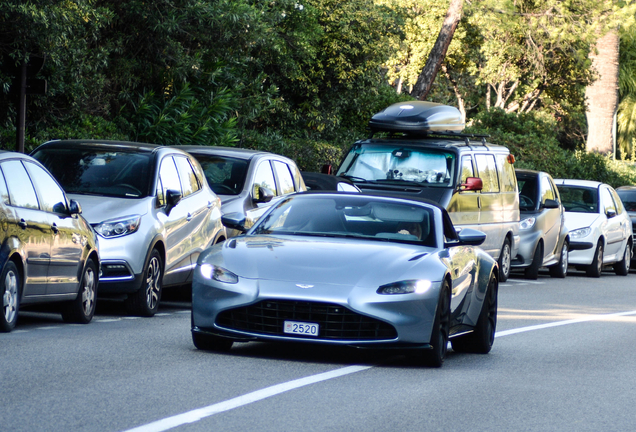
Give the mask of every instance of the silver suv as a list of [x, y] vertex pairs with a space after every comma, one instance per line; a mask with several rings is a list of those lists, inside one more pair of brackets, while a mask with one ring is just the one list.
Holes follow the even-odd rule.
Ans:
[[99, 290], [100, 295], [127, 294], [126, 303], [130, 312], [143, 316], [153, 316], [157, 311], [163, 286], [178, 285], [190, 282], [198, 256], [204, 249], [226, 238], [225, 231], [221, 223], [220, 201], [208, 186], [200, 166], [191, 156], [179, 149], [148, 144], [124, 142], [82, 140], [48, 141], [31, 154], [50, 170], [70, 197], [80, 202], [84, 216], [97, 232], [102, 263], [102, 271]]

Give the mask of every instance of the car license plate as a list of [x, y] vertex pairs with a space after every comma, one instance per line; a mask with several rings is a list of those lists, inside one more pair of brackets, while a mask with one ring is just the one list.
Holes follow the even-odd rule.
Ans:
[[315, 323], [311, 323], [291, 321], [284, 321], [284, 333], [300, 335], [314, 336], [318, 336], [319, 325]]

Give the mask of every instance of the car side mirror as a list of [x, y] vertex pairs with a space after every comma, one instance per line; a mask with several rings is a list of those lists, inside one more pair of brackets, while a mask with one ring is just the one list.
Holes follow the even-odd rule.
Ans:
[[326, 174], [330, 175], [333, 174], [333, 168], [331, 164], [323, 164], [320, 171], [322, 174]]
[[483, 182], [481, 178], [475, 177], [467, 177], [465, 183], [459, 185], [459, 190], [462, 191], [479, 191], [483, 189]]
[[182, 198], [182, 194], [181, 191], [173, 190], [174, 189], [169, 189], [166, 193], [166, 207], [165, 211], [168, 216], [169, 214], [174, 207], [180, 202]]
[[469, 228], [465, 228], [458, 232], [458, 237], [459, 241], [453, 245], [458, 246], [478, 246], [484, 243], [486, 239], [486, 234], [481, 231]]
[[269, 189], [264, 187], [259, 187], [258, 195], [255, 199], [255, 202], [260, 203], [265, 203], [270, 202], [273, 198], [274, 197], [274, 193]]
[[229, 213], [222, 216], [221, 221], [224, 226], [228, 228], [237, 230], [243, 233], [247, 231], [247, 228], [245, 227], [246, 221], [245, 216], [241, 213]]
[[560, 205], [558, 201], [551, 199], [546, 199], [543, 204], [542, 206], [547, 209], [555, 209], [559, 208], [559, 204]]
[[608, 219], [611, 218], [615, 217], [617, 214], [615, 209], [607, 209], [606, 212], [605, 212]]
[[82, 214], [82, 210], [81, 206], [77, 200], [71, 199], [69, 203], [69, 212], [71, 216], [76, 215]]

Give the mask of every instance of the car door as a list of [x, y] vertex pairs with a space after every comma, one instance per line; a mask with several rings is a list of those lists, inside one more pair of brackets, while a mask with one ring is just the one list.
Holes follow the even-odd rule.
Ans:
[[541, 219], [543, 220], [544, 240], [544, 255], [551, 255], [556, 253], [560, 232], [562, 219], [562, 212], [561, 207], [553, 209], [549, 209], [544, 207], [545, 202], [547, 199], [556, 200], [557, 196], [555, 190], [548, 177], [544, 175], [540, 176], [540, 199]]
[[[604, 258], [611, 259], [613, 260], [613, 256], [622, 250], [624, 235], [623, 219], [619, 217], [616, 205], [607, 186], [602, 185], [600, 189], [601, 212], [607, 219], [604, 230], [603, 230], [606, 237], [604, 254]], [[608, 217], [611, 212], [615, 213], [613, 217]]]
[[82, 253], [86, 239], [81, 238], [77, 219], [70, 216], [66, 197], [63, 191], [47, 171], [34, 163], [25, 161], [24, 164], [35, 187], [41, 211], [46, 212], [52, 232], [52, 237], [49, 268], [47, 274], [47, 295], [71, 293], [77, 292], [78, 288]]
[[47, 213], [40, 210], [35, 190], [25, 168], [19, 159], [5, 161], [0, 166], [8, 189], [10, 205], [15, 210], [17, 227], [14, 231], [19, 241], [19, 247], [24, 253], [23, 258], [26, 262], [24, 273], [23, 299], [27, 301], [29, 297], [46, 295], [48, 269], [50, 262], [50, 256], [53, 233]]
[[182, 193], [182, 200], [168, 212], [159, 212], [157, 216], [159, 220], [163, 225], [163, 230], [166, 247], [166, 261], [164, 265], [164, 274], [163, 281], [164, 285], [169, 285], [185, 283], [191, 271], [190, 253], [191, 247], [191, 242], [189, 238], [191, 234], [188, 225], [188, 215], [191, 215], [187, 199], [183, 199], [183, 193], [179, 174], [173, 157], [169, 155], [161, 159], [157, 187], [157, 195], [160, 206], [167, 208], [167, 198], [169, 189]]

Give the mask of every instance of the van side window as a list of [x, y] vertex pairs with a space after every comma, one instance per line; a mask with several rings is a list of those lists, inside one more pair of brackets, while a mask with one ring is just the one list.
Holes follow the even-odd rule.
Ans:
[[483, 185], [482, 193], [486, 193], [499, 192], [499, 182], [494, 155], [485, 155], [476, 155], [475, 157], [480, 178], [482, 179]]
[[502, 168], [501, 185], [503, 192], [512, 192], [516, 191], [517, 184], [516, 177], [514, 169], [514, 165], [508, 162], [507, 157], [509, 155], [497, 155], [497, 162], [498, 166]]
[[[463, 156], [461, 160], [462, 165], [461, 166], [461, 175], [460, 184], [465, 184], [468, 177], [475, 177], [472, 161], [472, 158], [469, 156]], [[463, 191], [463, 193], [475, 193], [475, 191]]]

